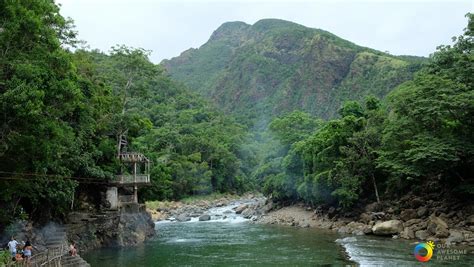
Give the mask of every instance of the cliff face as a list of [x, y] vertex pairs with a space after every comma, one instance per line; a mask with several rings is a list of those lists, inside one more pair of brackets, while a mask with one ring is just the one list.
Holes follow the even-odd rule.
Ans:
[[74, 212], [69, 215], [67, 227], [67, 234], [69, 239], [76, 242], [81, 251], [85, 251], [100, 247], [133, 246], [142, 243], [155, 234], [154, 224], [149, 213], [145, 211], [144, 205], [140, 204], [130, 204], [117, 211], [105, 211], [98, 213], [78, 212]]
[[409, 79], [424, 59], [413, 57], [399, 57], [371, 49], [359, 46], [323, 30], [309, 28], [287, 21], [272, 19], [265, 19], [250, 25], [240, 22], [226, 22], [214, 32], [208, 41], [198, 49], [191, 49], [184, 52], [179, 56], [162, 62], [172, 77], [214, 101], [223, 109], [241, 115], [258, 116], [254, 114], [274, 116], [298, 108], [324, 118], [333, 117], [343, 101], [360, 99], [369, 94], [383, 97], [396, 86]]
[[42, 226], [36, 225], [31, 222], [23, 221], [19, 221], [9, 226], [7, 230], [0, 235], [0, 244], [6, 244], [9, 240], [10, 236], [15, 236], [19, 242], [25, 242], [28, 240], [34, 245], [33, 256], [31, 264], [35, 266], [45, 264], [46, 257], [41, 255], [48, 255], [52, 257], [63, 255], [45, 266], [53, 266], [55, 264], [61, 264], [61, 266], [90, 266], [80, 256], [76, 257], [72, 257], [68, 255], [68, 248], [70, 243], [75, 242], [79, 254], [96, 248], [105, 247], [134, 246], [142, 243], [151, 237], [155, 234], [154, 224], [149, 213], [145, 211], [145, 206], [140, 204], [127, 204], [119, 210], [114, 211], [88, 212], [71, 212], [67, 221], [60, 224], [52, 222]]

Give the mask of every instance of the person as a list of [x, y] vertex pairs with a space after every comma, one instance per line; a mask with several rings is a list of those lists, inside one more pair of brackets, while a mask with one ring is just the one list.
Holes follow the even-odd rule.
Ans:
[[18, 262], [22, 262], [23, 261], [23, 257], [21, 249], [21, 247], [19, 244], [18, 247], [17, 251], [15, 255], [14, 261]]
[[28, 239], [25, 243], [25, 245], [23, 249], [23, 255], [26, 260], [26, 261], [28, 264], [32, 255], [32, 250], [33, 248], [29, 240]]
[[69, 248], [69, 252], [71, 256], [76, 256], [77, 254], [77, 250], [75, 242], [72, 242], [72, 243]]
[[14, 235], [13, 237], [12, 235], [11, 240], [8, 244], [9, 250], [10, 252], [12, 257], [15, 257], [17, 253], [17, 247], [19, 244], [15, 239]]

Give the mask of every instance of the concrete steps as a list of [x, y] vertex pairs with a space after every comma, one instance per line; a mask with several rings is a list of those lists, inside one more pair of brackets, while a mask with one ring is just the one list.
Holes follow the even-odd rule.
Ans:
[[90, 267], [90, 264], [89, 264], [83, 259], [78, 255], [74, 256], [66, 255], [61, 258], [61, 266], [66, 267]]
[[[51, 266], [82, 267], [90, 267], [90, 265], [83, 259], [78, 255], [76, 256], [70, 256], [68, 250], [69, 246], [68, 241], [66, 230], [66, 226], [59, 226], [53, 227], [45, 232], [45, 245], [46, 249], [40, 253], [46, 254], [50, 259], [53, 257], [57, 259], [46, 264], [42, 266]], [[46, 257], [38, 257], [36, 262], [33, 254], [33, 261], [31, 262], [31, 266], [39, 266], [45, 263]]]

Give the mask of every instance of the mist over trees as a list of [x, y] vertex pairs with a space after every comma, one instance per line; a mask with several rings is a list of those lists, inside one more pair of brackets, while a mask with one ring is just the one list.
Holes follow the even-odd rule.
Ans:
[[[167, 200], [217, 192], [240, 193], [251, 190], [260, 190], [277, 201], [289, 202], [302, 201], [313, 205], [326, 204], [349, 208], [362, 199], [378, 201], [420, 187], [427, 180], [453, 191], [461, 198], [471, 198], [474, 194], [474, 144], [474, 101], [473, 14], [468, 14], [468, 25], [463, 35], [458, 37], [453, 45], [440, 47], [413, 78], [397, 87], [384, 100], [366, 94], [364, 100], [344, 102], [336, 116], [327, 119], [332, 112], [320, 111], [325, 120], [302, 111], [277, 112], [278, 117], [269, 116], [260, 126], [248, 112], [259, 111], [260, 105], [239, 107], [241, 114], [224, 113], [202, 97], [171, 78], [162, 66], [150, 63], [148, 50], [115, 45], [107, 54], [97, 50], [71, 49], [78, 41], [71, 22], [63, 18], [53, 1], [1, 1], [0, 9], [0, 225], [4, 227], [17, 218], [39, 220], [61, 218], [69, 212], [71, 200], [78, 185], [77, 178], [112, 179], [120, 167], [116, 158], [118, 141], [127, 139], [127, 149], [145, 154], [151, 161], [151, 185], [140, 192], [141, 200]], [[376, 72], [390, 72], [391, 84], [400, 84], [396, 75], [390, 71], [401, 67], [404, 81], [411, 78], [411, 73], [421, 65], [418, 58], [413, 66], [399, 59], [376, 53], [363, 52], [357, 56], [364, 62], [376, 59], [389, 66]], [[266, 60], [255, 58], [238, 57], [243, 61], [258, 61], [261, 68], [260, 77], [272, 77], [278, 80], [294, 70], [284, 68], [275, 73], [265, 68]], [[239, 86], [233, 76], [216, 78], [228, 82], [229, 90]], [[366, 79], [358, 86], [383, 85], [383, 78], [374, 81]], [[323, 37], [338, 44], [343, 41], [324, 31]], [[289, 102], [303, 96], [286, 95]], [[297, 33], [305, 36], [313, 32], [302, 30]], [[331, 55], [340, 50], [331, 47]], [[363, 92], [372, 92], [372, 88], [364, 88]]]
[[72, 23], [62, 17], [53, 1], [35, 1], [31, 2], [3, 1], [0, 5], [0, 91], [1, 113], [0, 144], [0, 223], [3, 227], [16, 218], [39, 220], [62, 217], [69, 211], [74, 192], [79, 183], [72, 177], [111, 180], [119, 171], [116, 157], [118, 140], [126, 139], [129, 151], [140, 151], [152, 160], [151, 176], [153, 185], [140, 194], [145, 199], [175, 199], [194, 194], [207, 194], [213, 192], [242, 192], [251, 188], [252, 183], [247, 181], [238, 157], [239, 145], [244, 137], [246, 129], [230, 117], [225, 116], [202, 99], [171, 80], [161, 67], [149, 62], [149, 51], [123, 46], [113, 47], [109, 54], [78, 49], [73, 52], [69, 50], [77, 41]]
[[474, 195], [474, 166], [473, 161], [474, 119], [474, 85], [472, 75], [474, 68], [473, 45], [474, 16], [468, 13], [468, 25], [463, 35], [456, 38], [453, 46], [441, 46], [431, 57], [429, 63], [409, 81], [404, 83], [388, 95], [386, 102], [370, 96], [363, 102], [346, 102], [339, 111], [339, 118], [326, 121], [307, 138], [296, 138], [288, 143], [288, 137], [280, 132], [304, 136], [302, 130], [290, 125], [295, 119], [293, 114], [274, 120], [271, 125], [279, 125], [270, 129], [289, 150], [277, 166], [276, 171], [264, 179], [264, 192], [280, 200], [294, 201], [299, 199], [312, 204], [323, 204], [340, 205], [346, 208], [350, 207], [362, 199], [371, 199], [378, 202], [380, 198], [398, 196], [410, 190], [416, 190], [426, 185], [426, 181], [430, 181], [435, 188], [450, 189], [457, 197], [469, 199]]

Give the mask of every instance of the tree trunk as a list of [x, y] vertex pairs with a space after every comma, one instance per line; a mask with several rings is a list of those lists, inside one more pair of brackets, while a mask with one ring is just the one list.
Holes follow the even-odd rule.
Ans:
[[117, 144], [118, 142], [117, 149], [117, 158], [121, 157], [120, 156], [121, 148], [122, 136], [123, 136], [121, 132], [118, 136], [118, 140]]
[[373, 184], [376, 196], [377, 202], [378, 203], [380, 203], [380, 200], [378, 191], [374, 175], [372, 173], [371, 175]]

